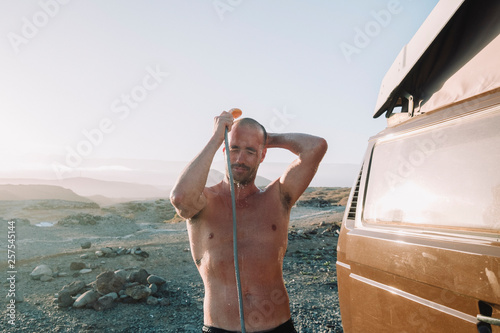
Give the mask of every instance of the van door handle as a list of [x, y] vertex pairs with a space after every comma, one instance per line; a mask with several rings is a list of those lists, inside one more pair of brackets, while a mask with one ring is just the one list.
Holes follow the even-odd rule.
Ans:
[[477, 316], [477, 320], [491, 325], [500, 326], [500, 319], [492, 318], [492, 317], [479, 314]]

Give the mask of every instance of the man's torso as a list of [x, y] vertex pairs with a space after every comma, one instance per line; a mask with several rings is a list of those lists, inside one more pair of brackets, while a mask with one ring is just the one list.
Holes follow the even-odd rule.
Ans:
[[[282, 276], [282, 265], [286, 250], [290, 208], [282, 199], [279, 189], [279, 183], [275, 182], [263, 191], [256, 192], [244, 199], [236, 198], [238, 253], [246, 326], [253, 330], [261, 330], [278, 326], [290, 318], [288, 298]], [[204, 315], [205, 324], [230, 330], [239, 330], [239, 313], [233, 254], [233, 228], [231, 199], [227, 192], [222, 192], [220, 184], [204, 191], [207, 198], [207, 205], [197, 217], [188, 222], [188, 230], [190, 239], [192, 254], [205, 285], [205, 294]]]

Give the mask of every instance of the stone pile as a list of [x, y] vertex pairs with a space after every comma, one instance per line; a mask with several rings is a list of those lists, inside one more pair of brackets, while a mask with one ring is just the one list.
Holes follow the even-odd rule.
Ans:
[[127, 303], [146, 302], [147, 304], [154, 305], [158, 304], [165, 305], [169, 303], [165, 296], [167, 296], [167, 285], [165, 279], [156, 275], [150, 274], [144, 269], [134, 270], [130, 272], [122, 269], [115, 271], [106, 271], [98, 275], [95, 281], [87, 285], [83, 282], [78, 280], [64, 286], [56, 295], [56, 303], [61, 308], [71, 307], [76, 308], [92, 308], [98, 311], [109, 309], [113, 307], [119, 302]]
[[[129, 249], [122, 247], [114, 248], [108, 247], [104, 247], [99, 250], [95, 251], [95, 255], [98, 257], [106, 257], [110, 258], [122, 255], [133, 255], [139, 260], [144, 260], [144, 258], [148, 258], [149, 254], [145, 251], [141, 250], [141, 248], [139, 247], [133, 247]], [[84, 243], [83, 245], [82, 243], [82, 248], [86, 248], [83, 246], [85, 246], [89, 245]]]
[[[141, 249], [141, 248], [137, 246], [129, 249], [122, 247], [115, 248], [109, 247], [104, 247], [94, 252], [95, 258], [112, 258], [123, 255], [133, 255], [137, 261], [142, 261], [149, 257], [149, 254]], [[68, 273], [55, 271], [46, 265], [37, 265], [29, 276], [34, 280], [39, 280], [43, 282], [50, 281], [58, 277], [68, 276]], [[72, 275], [77, 278], [79, 275], [91, 273], [95, 269], [101, 265], [93, 263], [87, 263], [80, 261], [70, 262], [69, 269], [73, 271]], [[80, 259], [90, 259], [94, 255], [87, 253], [80, 255]], [[82, 249], [88, 249], [91, 247], [91, 243], [87, 241], [81, 244]], [[105, 262], [102, 261], [101, 264]]]
[[320, 237], [318, 238], [327, 237], [339, 237], [341, 222], [337, 222], [329, 223], [323, 221], [316, 226], [314, 226], [310, 229], [306, 230], [302, 229], [296, 230], [291, 230], [288, 235], [288, 240], [293, 240], [299, 238], [306, 239], [310, 239], [314, 237]]

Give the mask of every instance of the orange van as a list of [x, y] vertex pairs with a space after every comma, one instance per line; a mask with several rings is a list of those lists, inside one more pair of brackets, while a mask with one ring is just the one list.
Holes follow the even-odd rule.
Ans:
[[344, 332], [495, 332], [500, 333], [500, 1], [472, 0], [441, 0], [417, 32], [400, 53], [383, 79], [375, 109], [374, 118], [385, 115], [388, 123], [387, 128], [370, 139], [360, 172], [351, 192], [342, 224], [337, 250], [337, 269], [340, 307]]

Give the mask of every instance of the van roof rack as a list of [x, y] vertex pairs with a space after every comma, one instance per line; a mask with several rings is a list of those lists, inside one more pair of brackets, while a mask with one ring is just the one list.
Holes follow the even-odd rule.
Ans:
[[500, 63], [498, 56], [500, 52], [500, 1], [478, 0], [441, 0], [436, 6], [408, 44], [404, 46], [389, 69], [382, 81], [373, 117], [377, 118], [386, 112], [387, 119], [392, 116], [395, 108], [400, 107], [405, 119], [424, 113], [436, 110], [485, 93], [500, 88]]

